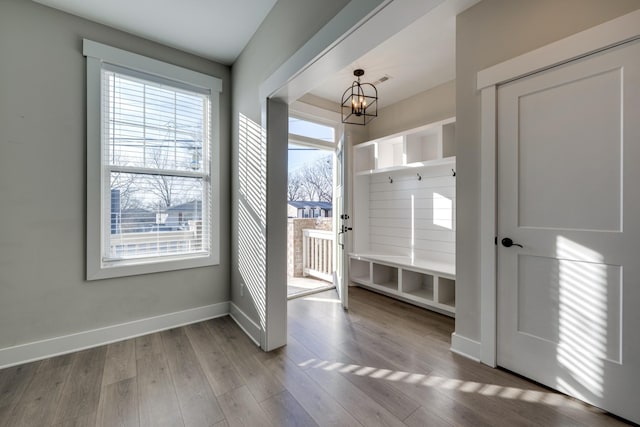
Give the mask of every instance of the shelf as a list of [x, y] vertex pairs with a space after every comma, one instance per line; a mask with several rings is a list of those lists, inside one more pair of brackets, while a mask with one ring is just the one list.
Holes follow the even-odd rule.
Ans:
[[455, 161], [455, 118], [450, 118], [376, 140], [356, 145], [354, 149], [354, 171], [356, 175], [367, 175], [375, 173], [382, 173], [405, 168], [439, 165], [439, 161], [447, 159]]
[[424, 168], [440, 166], [445, 166], [443, 165], [451, 166], [455, 168], [456, 158], [455, 156], [445, 158], [421, 162], [416, 162], [407, 164], [400, 166], [392, 166], [380, 169], [361, 170], [355, 173], [356, 176], [372, 175], [400, 171], [404, 171], [411, 170], [419, 168]]

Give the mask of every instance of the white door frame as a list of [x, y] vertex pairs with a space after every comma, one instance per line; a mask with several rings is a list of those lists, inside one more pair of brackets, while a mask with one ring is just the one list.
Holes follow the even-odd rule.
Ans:
[[497, 87], [502, 84], [554, 67], [614, 46], [640, 38], [640, 9], [579, 33], [480, 71], [477, 75], [477, 89], [481, 91], [481, 184], [482, 192], [480, 217], [481, 241], [480, 245], [481, 317], [481, 362], [496, 367], [497, 341], [497, 289], [496, 272], [497, 250], [495, 243], [497, 224], [497, 164], [496, 160], [497, 150]]

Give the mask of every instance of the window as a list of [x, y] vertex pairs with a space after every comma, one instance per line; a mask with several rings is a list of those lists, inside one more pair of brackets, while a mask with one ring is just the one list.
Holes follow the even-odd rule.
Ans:
[[336, 127], [323, 124], [293, 116], [289, 116], [289, 133], [296, 135], [328, 142], [335, 143], [336, 135]]
[[218, 99], [221, 83], [219, 79], [90, 41], [84, 40], [84, 51], [87, 63], [87, 279], [97, 279], [218, 264], [218, 224]]

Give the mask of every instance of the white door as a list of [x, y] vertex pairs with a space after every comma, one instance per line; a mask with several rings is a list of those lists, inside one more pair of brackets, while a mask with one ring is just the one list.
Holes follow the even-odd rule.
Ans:
[[334, 231], [336, 234], [334, 240], [334, 257], [335, 261], [334, 284], [344, 309], [348, 309], [348, 269], [347, 240], [350, 236], [350, 219], [348, 214], [347, 197], [346, 193], [347, 183], [346, 169], [348, 153], [348, 149], [345, 148], [345, 139], [343, 135], [338, 142], [335, 154], [335, 163], [334, 208], [333, 214], [334, 220]]
[[640, 424], [640, 267], [640, 41], [614, 48], [501, 86], [498, 90], [498, 359], [499, 365]]

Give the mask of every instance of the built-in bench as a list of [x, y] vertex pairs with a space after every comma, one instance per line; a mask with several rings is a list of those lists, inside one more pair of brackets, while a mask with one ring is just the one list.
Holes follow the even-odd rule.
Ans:
[[351, 253], [349, 269], [351, 282], [358, 285], [450, 316], [455, 317], [455, 263], [435, 260], [414, 259], [410, 257], [370, 253]]

